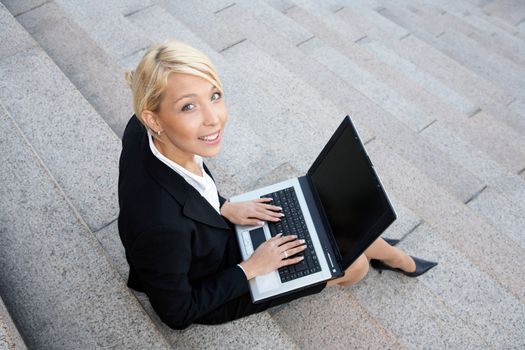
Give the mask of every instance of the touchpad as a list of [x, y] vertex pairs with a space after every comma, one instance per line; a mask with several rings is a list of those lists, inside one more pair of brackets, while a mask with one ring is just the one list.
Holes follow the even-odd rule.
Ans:
[[266, 241], [266, 236], [265, 236], [263, 228], [262, 227], [249, 231], [250, 233], [251, 240], [252, 242], [253, 250], [256, 250], [259, 245]]

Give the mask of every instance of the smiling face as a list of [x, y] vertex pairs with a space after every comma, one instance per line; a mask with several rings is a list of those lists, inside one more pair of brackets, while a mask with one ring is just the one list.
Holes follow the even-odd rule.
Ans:
[[161, 131], [160, 141], [154, 140], [155, 144], [161, 153], [170, 159], [187, 168], [192, 165], [194, 155], [205, 157], [211, 157], [219, 153], [223, 131], [227, 120], [227, 111], [222, 94], [218, 89], [205, 79], [189, 74], [173, 73], [169, 76], [166, 89], [163, 95], [158, 112], [144, 111], [141, 115], [142, 119], [153, 132]]

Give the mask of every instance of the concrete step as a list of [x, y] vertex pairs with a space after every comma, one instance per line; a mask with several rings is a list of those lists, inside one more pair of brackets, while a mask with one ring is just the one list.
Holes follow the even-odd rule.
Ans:
[[118, 275], [108, 261], [104, 252], [82, 218], [65, 195], [40, 155], [30, 143], [20, 124], [14, 122], [15, 118], [0, 106], [0, 123], [3, 129], [1, 146], [3, 167], [0, 173], [1, 213], [0, 262], [3, 267], [0, 272], [0, 292], [29, 348], [52, 348], [56, 349], [116, 347], [121, 348], [148, 348], [170, 349], [169, 345], [125, 285], [125, 281]]
[[[395, 96], [398, 91], [402, 92], [427, 113], [436, 118], [443, 119], [453, 129], [476, 146], [485, 147], [494, 158], [499, 161], [512, 154], [511, 159], [503, 162], [513, 172], [520, 168], [525, 160], [523, 151], [525, 144], [515, 147], [509, 146], [513, 149], [508, 152], [494, 152], [501, 147], [486, 147], [486, 138], [490, 138], [504, 149], [510, 137], [517, 142], [522, 143], [522, 136], [508, 129], [505, 125], [493, 121], [491, 128], [487, 128], [487, 122], [481, 119], [473, 120], [468, 123], [464, 123], [460, 116], [453, 109], [437, 100], [431, 95], [427, 94], [425, 90], [412, 82], [412, 78], [408, 79], [391, 70], [384, 69], [384, 63], [355, 50], [349, 45], [342, 44], [343, 49], [352, 60], [360, 62], [368, 71], [361, 70], [365, 76], [359, 80], [352, 76], [346, 79], [353, 82], [362, 80], [365, 90], [370, 81], [378, 81], [381, 85], [383, 80], [388, 81], [392, 87], [389, 91], [394, 95], [393, 102], [398, 100]], [[313, 31], [316, 31], [318, 35], [323, 35], [323, 25], [296, 6], [288, 10], [287, 14], [295, 18]], [[338, 40], [330, 40], [330, 37], [338, 37], [336, 33], [329, 31], [325, 29], [323, 39], [328, 38], [335, 46], [339, 42], [346, 42], [342, 38]], [[344, 72], [349, 65], [356, 67], [352, 62], [346, 61], [336, 70]], [[369, 41], [368, 38], [363, 38], [357, 42], [365, 47]], [[368, 96], [376, 96], [375, 91], [368, 88]], [[377, 77], [373, 78], [367, 72], [373, 72]], [[377, 89], [384, 94], [386, 89]], [[313, 41], [302, 46], [312, 45]], [[476, 132], [473, 132], [473, 123], [475, 125]], [[481, 138], [474, 135], [485, 135]], [[395, 53], [391, 58], [396, 59]], [[382, 106], [388, 110], [388, 106]], [[483, 119], [488, 118], [485, 114]], [[374, 45], [377, 47], [382, 45]]]
[[[116, 188], [118, 173], [118, 156], [120, 148], [119, 140], [82, 96], [42, 50], [34, 46], [3, 57], [0, 61], [0, 102], [4, 104], [11, 115], [15, 116], [18, 124], [32, 146], [39, 152], [40, 156], [91, 230], [95, 231], [113, 220], [117, 217], [118, 207]], [[35, 122], [35, 113], [44, 118], [45, 122]], [[12, 26], [21, 33], [25, 30], [17, 24]], [[25, 40], [33, 42], [26, 33]], [[67, 115], [67, 124], [64, 124], [64, 115]], [[11, 22], [17, 21], [11, 17]]]
[[[463, 141], [444, 128], [442, 123], [433, 123], [429, 128], [425, 128], [422, 132], [423, 137], [438, 131], [439, 137], [433, 136], [430, 141], [438, 148], [445, 152], [453, 159], [457, 160], [468, 169], [489, 185], [493, 185], [510, 200], [503, 210], [513, 211], [525, 216], [524, 207], [522, 203], [525, 188], [525, 184], [514, 175], [506, 171], [494, 161], [472, 146]], [[422, 102], [426, 100], [428, 105], [426, 111], [430, 113], [435, 112], [440, 119], [444, 119], [455, 128], [461, 127], [461, 123], [453, 123], [461, 116], [455, 116], [454, 110], [449, 109], [445, 106], [435, 103], [424, 95], [415, 87], [407, 90], [406, 85], [410, 85], [410, 81], [383, 69], [381, 63], [373, 65], [374, 58], [358, 52], [350, 45], [338, 44], [345, 41], [340, 37], [343, 33], [335, 33], [325, 29], [323, 25], [297, 7], [288, 10], [287, 14], [299, 21], [319, 37], [344, 53], [354, 61], [363, 62], [363, 66], [376, 75], [377, 79], [390, 81], [391, 87], [397, 87], [397, 91], [406, 91], [405, 96], [413, 96], [415, 101]], [[403, 60], [395, 55], [389, 56], [386, 48], [379, 44], [371, 45], [386, 58], [391, 57], [398, 62]], [[349, 64], [345, 62], [334, 69], [334, 71], [343, 71]], [[371, 41], [366, 38], [358, 41], [359, 45], [367, 46]], [[349, 81], [355, 81], [354, 77], [349, 77]], [[472, 132], [468, 126], [464, 131]], [[327, 56], [334, 56], [332, 53]], [[372, 79], [368, 78], [367, 82]]]
[[17, 16], [17, 19], [53, 60], [55, 63], [103, 118], [116, 134], [121, 137], [126, 124], [132, 113], [130, 107], [131, 96], [129, 88], [125, 85], [123, 69], [118, 66], [118, 61], [106, 53], [77, 23], [54, 2], [47, 2], [41, 6]]
[[[267, 6], [265, 2], [261, 0], [241, 0], [235, 2], [235, 5], [239, 6], [251, 14], [254, 21], [261, 23], [269, 27], [280, 28], [279, 34], [290, 42], [293, 43], [299, 43], [309, 39], [312, 35], [306, 30], [292, 20], [284, 16], [280, 15], [279, 11], [270, 6]], [[227, 10], [228, 6], [231, 6], [234, 2], [230, 1], [217, 0], [219, 1], [205, 1], [207, 7], [212, 10], [215, 8], [223, 10]]]
[[374, 349], [407, 349], [406, 343], [397, 338], [395, 333], [389, 329], [390, 324], [383, 324], [373, 315], [355, 298], [347, 296], [343, 289], [336, 287], [327, 287], [320, 293], [310, 297], [296, 300], [270, 311], [273, 319], [277, 321], [295, 341], [301, 349], [361, 349], [365, 348]]
[[483, 12], [490, 16], [497, 17], [501, 18], [510, 24], [516, 26], [521, 23], [525, 20], [525, 5], [522, 1], [516, 0], [496, 0], [492, 1], [481, 7]]
[[429, 27], [428, 21], [422, 19], [408, 11], [396, 6], [389, 6], [384, 2], [385, 7], [380, 9], [379, 13], [411, 31], [414, 35], [432, 45], [459, 62], [469, 69], [492, 82], [512, 95], [519, 91], [523, 90], [525, 85], [524, 81], [525, 73], [524, 69], [513, 62], [505, 58], [497, 53], [486, 50], [470, 38], [459, 33], [452, 33], [448, 30], [435, 35], [422, 29]]
[[[271, 7], [277, 11], [279, 11], [273, 15], [286, 18], [294, 23], [297, 22], [292, 19], [288, 18], [288, 16], [282, 16], [282, 14], [293, 10], [299, 5], [320, 17], [327, 18], [326, 24], [331, 30], [338, 31], [345, 30], [345, 34], [348, 41], [357, 41], [365, 35], [361, 28], [355, 27], [348, 27], [345, 22], [336, 16], [330, 11], [323, 6], [321, 6], [314, 2], [313, 3], [297, 1], [289, 1], [286, 5], [282, 5], [280, 0], [268, 0], [264, 2], [268, 4], [265, 7]], [[283, 27], [276, 26], [272, 27], [279, 32], [282, 31]], [[313, 34], [312, 31], [308, 30], [310, 38]], [[298, 45], [301, 41], [292, 42], [292, 43]], [[304, 28], [309, 29], [302, 25], [298, 23]], [[263, 7], [261, 3], [258, 7]]]
[[[410, 35], [400, 40], [381, 41], [381, 45], [387, 48], [389, 54], [380, 54], [382, 59], [390, 64], [395, 64], [398, 68], [400, 63], [391, 63], [396, 59], [389, 55], [392, 51], [411, 65], [421, 68], [436, 79], [447, 84], [453, 83], [454, 89], [459, 89], [461, 94], [477, 102], [482, 110], [476, 109], [475, 118], [469, 118], [466, 130], [470, 129], [474, 132], [462, 132], [461, 137], [478, 146], [494, 159], [503, 164], [512, 172], [519, 171], [521, 161], [516, 162], [516, 158], [508, 156], [522, 153], [523, 146], [515, 147], [509, 144], [504, 134], [509, 134], [512, 139], [520, 141], [519, 133], [495, 122], [493, 117], [485, 112], [487, 111], [496, 115], [509, 115], [508, 108], [500, 104], [489, 101], [490, 96], [496, 96], [500, 94], [491, 87], [492, 91], [485, 90], [484, 86], [489, 87], [487, 83], [479, 78], [474, 76], [449, 58], [433, 48]], [[490, 142], [487, 142], [487, 133], [492, 134], [489, 138], [494, 142], [498, 143], [502, 147], [492, 147]], [[375, 41], [363, 40], [359, 42], [362, 46], [377, 42]], [[346, 7], [336, 13], [347, 13]], [[377, 53], [381, 48], [377, 49], [378, 45], [373, 45], [377, 48], [371, 48]], [[454, 123], [453, 119], [449, 118], [446, 123]], [[511, 97], [508, 101], [507, 104], [516, 100]], [[378, 32], [374, 37], [381, 38]]]
[[512, 36], [521, 40], [525, 39], [525, 29], [521, 26], [514, 26], [496, 17], [489, 16], [485, 13], [477, 6], [475, 6], [467, 2], [461, 2], [449, 0], [439, 1], [432, 0], [434, 6], [446, 6], [448, 12], [452, 13], [480, 29], [485, 28], [498, 35], [505, 36]]
[[508, 209], [519, 210], [525, 215], [523, 199], [525, 195], [525, 182], [522, 181], [517, 174], [508, 171], [495, 161], [482, 152], [477, 148], [459, 139], [454, 135], [440, 123], [436, 122], [421, 132], [421, 134], [426, 140], [437, 148], [441, 150], [473, 173], [486, 184], [494, 189], [509, 201]]
[[[515, 103], [508, 106], [504, 106], [500, 104], [483, 102], [479, 103], [473, 101], [462, 96], [431, 75], [430, 73], [424, 71], [408, 60], [400, 56], [394, 51], [376, 40], [367, 38], [358, 42], [359, 45], [374, 53], [380, 60], [408, 76], [422, 86], [428, 91], [453, 107], [459, 110], [467, 117], [471, 117], [479, 113], [481, 109], [488, 112], [491, 115], [492, 123], [499, 124], [497, 120], [501, 121], [521, 135], [525, 134], [525, 120], [522, 116], [523, 110], [518, 107], [514, 108], [512, 106], [518, 106], [519, 102], [516, 98]], [[502, 124], [501, 128], [506, 128]]]
[[523, 303], [525, 297], [522, 286], [515, 278], [522, 265], [523, 255], [523, 250], [517, 242], [490, 224], [469, 208], [441, 188], [437, 186], [418, 170], [411, 168], [405, 160], [388, 150], [377, 138], [367, 146], [370, 155], [374, 162], [376, 171], [381, 174], [386, 187], [392, 195], [396, 197], [425, 221], [438, 230], [442, 238], [480, 269]]
[[[249, 67], [254, 83], [259, 82], [270, 88], [270, 93], [280, 97], [290, 86], [294, 86], [295, 96], [300, 97], [298, 101], [304, 101], [302, 105], [298, 104], [296, 108], [305, 107], [304, 113], [312, 120], [318, 120], [317, 116], [321, 113], [325, 115], [343, 115], [336, 110], [330, 113], [330, 101], [323, 102], [316, 98], [317, 92], [305, 85], [303, 81], [295, 77], [284, 69], [278, 64], [248, 42], [244, 42], [225, 52], [226, 57], [240, 67]], [[466, 199], [482, 187], [482, 183], [476, 180], [474, 175], [467, 172], [459, 166], [447, 161], [446, 157], [440, 157], [438, 153], [424, 146], [420, 138], [410, 137], [407, 128], [398, 124], [386, 122], [390, 133], [403, 140], [404, 146], [399, 142], [395, 143], [397, 151], [406, 155], [407, 153], [418, 158], [417, 166], [422, 167], [432, 172], [437, 181], [441, 183], [460, 198]], [[310, 150], [311, 155], [315, 157], [328, 137], [324, 137], [317, 142], [312, 142], [308, 145], [302, 144], [303, 148]], [[419, 157], [415, 154], [425, 153], [425, 159], [433, 159], [426, 166], [420, 162], [423, 157]], [[313, 112], [307, 110], [313, 110], [315, 103], [326, 111]], [[375, 128], [381, 138], [385, 137], [382, 130]], [[331, 133], [335, 128], [325, 130], [327, 134]], [[363, 125], [374, 125], [363, 120]], [[302, 46], [310, 45], [316, 38], [312, 40]], [[390, 136], [389, 141], [395, 142], [395, 138]], [[418, 146], [410, 146], [410, 142], [414, 142]], [[329, 55], [333, 57], [337, 53], [330, 52]], [[436, 164], [446, 164], [441, 168]], [[397, 147], [402, 148], [406, 146], [403, 150], [398, 150]], [[245, 68], [245, 74], [250, 73]], [[447, 169], [441, 173], [440, 169]], [[453, 172], [453, 176], [447, 177]], [[356, 79], [353, 79], [354, 84]]]
[[119, 65], [125, 68], [129, 66], [128, 61], [133, 58], [142, 56], [144, 52], [150, 43], [137, 28], [133, 27], [124, 17], [121, 12], [123, 9], [120, 1], [115, 3], [101, 0], [91, 1], [87, 2], [79, 0], [59, 0], [55, 2], [64, 12], [68, 17], [89, 34], [93, 41], [111, 57], [119, 62]]
[[[477, 102], [486, 101], [496, 102], [505, 105], [513, 101], [514, 97], [493, 84], [478, 76], [432, 46], [416, 38], [411, 33], [404, 31], [409, 35], [399, 36], [392, 36], [392, 30], [386, 30], [370, 21], [369, 31], [367, 33], [369, 37], [382, 43], [386, 46], [392, 48], [400, 57], [404, 57], [432, 75], [437, 79], [448, 85], [462, 95]], [[354, 1], [344, 0], [344, 8], [337, 12], [340, 16], [348, 17], [348, 21], [353, 21], [357, 13], [361, 12], [363, 7], [362, 3], [367, 1], [358, 0]], [[390, 21], [393, 26], [399, 27], [399, 26]]]
[[436, 28], [440, 28], [441, 31], [449, 30], [459, 32], [471, 38], [488, 50], [499, 53], [522, 67], [525, 67], [525, 47], [524, 42], [513, 36], [509, 35], [497, 35], [498, 33], [487, 31], [486, 29], [480, 30], [459, 17], [440, 8], [429, 5], [426, 1], [418, 1], [409, 5], [416, 13], [419, 16], [433, 21], [432, 27]]
[[[303, 103], [297, 103], [297, 108], [304, 108], [306, 115], [310, 115], [310, 119], [316, 120], [319, 113], [325, 116], [335, 115], [329, 111], [330, 105], [325, 103], [321, 103], [322, 109], [320, 112], [307, 112], [320, 108], [315, 106], [318, 101], [317, 92], [309, 88], [304, 86], [303, 80], [299, 80], [289, 72], [277, 65], [275, 61], [264, 58], [266, 56], [264, 52], [255, 50], [252, 44], [250, 47], [245, 41], [243, 43], [231, 48], [224, 53], [229, 59], [236, 59], [236, 66], [243, 67], [247, 75], [254, 77], [254, 83], [260, 82], [264, 82], [264, 86], [271, 86], [270, 93], [277, 97], [285, 93], [287, 87], [291, 84], [296, 87], [297, 97], [300, 91], [306, 91], [301, 94], [309, 94], [299, 99]], [[401, 147], [404, 150], [398, 152], [408, 153], [413, 156], [415, 153], [424, 154], [424, 157], [414, 156], [419, 160], [431, 157], [432, 159], [425, 168], [432, 172], [439, 172], [440, 168], [435, 165], [436, 162], [447, 162], [443, 168], [448, 170], [435, 176], [436, 180], [444, 185], [454, 189], [456, 194], [465, 200], [482, 187], [481, 183], [477, 183], [473, 175], [462, 176], [461, 173], [466, 174], [464, 170], [450, 162], [448, 162], [446, 157], [441, 157], [434, 152], [425, 151], [425, 146], [421, 143], [419, 138], [412, 137], [407, 141], [405, 137], [401, 137], [399, 133], [406, 136], [406, 127], [391, 122], [392, 118], [385, 118], [382, 121], [384, 130], [391, 136], [389, 140], [392, 140], [397, 147]], [[249, 18], [243, 20], [244, 26], [238, 30], [244, 29], [244, 33], [248, 33], [248, 30], [252, 30], [251, 36], [256, 37], [272, 37], [276, 41], [275, 35], [271, 35], [269, 29], [262, 26], [258, 30], [252, 23]], [[289, 45], [282, 39], [278, 45], [272, 45], [275, 47], [274, 51], [279, 51], [279, 54], [283, 55], [283, 50], [289, 52], [294, 49], [293, 55], [305, 55]], [[229, 14], [225, 21], [231, 23], [235, 17], [239, 23], [242, 16], [240, 10], [234, 12], [235, 7], [230, 7], [229, 9], [221, 12], [219, 16], [226, 16], [227, 11]], [[311, 67], [320, 65], [313, 60], [303, 56], [301, 60], [303, 65], [307, 64]], [[346, 102], [341, 106], [347, 106], [349, 97], [348, 88], [341, 87]], [[365, 78], [359, 80], [346, 77], [345, 81], [351, 81], [355, 84], [361, 81], [363, 86], [367, 87]], [[291, 70], [290, 64], [284, 63], [288, 60], [278, 57], [281, 63]], [[315, 38], [299, 46], [302, 48], [309, 45], [316, 40]], [[315, 76], [315, 80], [321, 80], [327, 74]], [[454, 176], [446, 177], [451, 174], [452, 169], [458, 169]], [[306, 80], [310, 73], [305, 73], [300, 77]], [[381, 130], [381, 126], [374, 125], [375, 131]], [[410, 146], [410, 142], [419, 142], [415, 147]], [[254, 42], [261, 47], [261, 40]], [[242, 46], [247, 46], [247, 50], [241, 50]], [[395, 132], [389, 129], [393, 127], [397, 130]], [[363, 125], [368, 124], [363, 118]], [[419, 161], [417, 166], [424, 166]], [[385, 111], [381, 110], [380, 114], [384, 115]], [[269, 48], [263, 46], [266, 52]], [[329, 89], [330, 93], [332, 93], [334, 89]], [[415, 123], [417, 121], [416, 116], [414, 116]], [[403, 140], [404, 145], [398, 140]], [[349, 64], [346, 60], [344, 64]], [[253, 67], [258, 67], [255, 69], [250, 69]], [[380, 88], [372, 90], [374, 92]], [[391, 102], [395, 102], [394, 97]], [[358, 123], [361, 120], [357, 118]], [[317, 146], [315, 150], [320, 149]], [[247, 71], [249, 66], [250, 72]], [[354, 111], [355, 107], [350, 110]], [[319, 84], [313, 85], [317, 87]], [[396, 138], [392, 137], [396, 134]]]
[[[288, 147], [292, 147], [296, 151], [291, 159], [293, 163], [300, 171], [305, 172], [317, 155], [319, 150], [330, 135], [331, 126], [336, 127], [345, 115], [341, 110], [333, 113], [326, 113], [328, 119], [318, 120], [307, 118], [303, 113], [305, 107], [300, 105], [306, 103], [296, 96], [286, 93], [291, 102], [285, 105], [270, 97], [267, 86], [248, 84], [252, 79], [242, 68], [235, 64], [229, 64], [230, 68], [225, 65], [221, 66], [221, 59], [216, 63], [225, 78], [232, 74], [245, 84], [247, 89], [240, 91], [230, 100], [235, 104], [237, 97], [245, 100], [248, 93], [260, 91], [244, 108], [256, 107], [258, 109], [242, 114], [252, 126], [257, 135], [261, 135], [264, 140], [277, 139], [284, 139], [297, 142], [290, 142]], [[203, 38], [212, 30], [202, 26], [202, 22], [196, 23], [187, 18], [181, 18], [188, 27]], [[184, 7], [197, 5], [193, 2], [178, 2], [172, 3], [166, 9], [175, 15]], [[281, 157], [283, 153], [279, 144], [266, 142], [264, 147], [276, 147], [276, 154]], [[240, 45], [245, 45], [244, 41], [221, 52], [228, 60], [229, 51]], [[236, 6], [234, 6], [217, 13], [217, 19], [222, 19], [222, 15]], [[232, 30], [239, 32], [237, 26], [227, 24], [223, 21], [220, 25], [227, 26]], [[363, 130], [363, 138], [368, 141], [373, 135]], [[284, 157], [277, 165], [290, 161], [290, 157]], [[322, 122], [325, 127], [321, 129], [318, 124]], [[276, 129], [274, 125], [281, 125]], [[253, 101], [257, 101], [255, 107]], [[319, 107], [316, 107], [320, 115]]]
[[[196, 2], [185, 0], [175, 2], [167, 0], [154, 0], [154, 2], [167, 11], [175, 18], [185, 25], [203, 40], [212, 48], [218, 52], [231, 46], [244, 39], [243, 35], [223, 25], [209, 8]], [[207, 31], [204, 28], [214, 28]], [[206, 22], [201, 20], [206, 17]]]
[[487, 342], [490, 348], [520, 348], [523, 344], [523, 335], [525, 324], [525, 305], [514, 297], [485, 273], [475, 266], [462, 254], [450, 246], [432, 226], [425, 223], [415, 230], [400, 244], [400, 248], [409, 252], [416, 252], [422, 256], [436, 257], [439, 261], [439, 265], [431, 272], [422, 276], [417, 279], [428, 287], [433, 293], [440, 297], [449, 309], [454, 311], [459, 319], [475, 332], [481, 335]]
[[[381, 324], [388, 324], [390, 330], [405, 344], [406, 348], [411, 349], [433, 348], [438, 349], [472, 349], [487, 348], [488, 344], [484, 335], [477, 330], [472, 329], [469, 324], [465, 323], [454, 310], [447, 307], [441, 298], [417, 279], [411, 279], [386, 272], [380, 275], [372, 270], [365, 279], [352, 288], [338, 287], [346, 294], [348, 299], [354, 299], [366, 308], [369, 313]], [[439, 265], [434, 269], [440, 268]]]
[[[496, 284], [493, 280], [447, 243], [435, 229], [427, 223], [423, 223], [405, 238], [399, 246], [408, 253], [425, 258], [438, 260], [439, 264], [428, 273], [416, 279], [409, 278], [389, 271], [379, 274], [372, 270], [365, 281], [348, 290], [349, 294], [361, 301], [379, 320], [391, 318], [396, 318], [401, 321], [396, 323], [397, 332], [409, 333], [409, 347], [418, 348], [424, 347], [428, 339], [432, 339], [433, 348], [519, 348], [523, 340], [521, 336], [525, 318], [525, 307], [522, 303]], [[440, 321], [446, 321], [447, 327], [440, 327]], [[410, 316], [411, 310], [417, 310], [418, 315]], [[429, 319], [425, 319], [418, 314], [423, 312]], [[419, 306], [418, 303], [430, 304], [430, 306]]]
[[[165, 348], [169, 346], [111, 266], [91, 232], [104, 226], [116, 218], [116, 174], [120, 145], [117, 138], [91, 107], [4, 7], [0, 4], [0, 20], [6, 37], [16, 38], [17, 46], [8, 40], [0, 40], [8, 46], [0, 58], [1, 92], [0, 96], [2, 129], [6, 131], [2, 137], [2, 203], [2, 257], [1, 286], [7, 286], [0, 291], [29, 347], [55, 348], [121, 346], [126, 347], [143, 347], [147, 344]], [[33, 239], [37, 232], [40, 239]]]
[[26, 350], [27, 347], [19, 332], [10, 315], [3, 301], [0, 297], [0, 350], [6, 350], [15, 349]]

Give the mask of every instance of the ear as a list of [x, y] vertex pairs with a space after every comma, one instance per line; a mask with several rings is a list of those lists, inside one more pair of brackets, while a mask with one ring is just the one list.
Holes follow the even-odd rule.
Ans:
[[144, 110], [141, 114], [141, 118], [145, 125], [151, 130], [155, 133], [160, 130], [161, 131], [163, 130], [158, 117], [156, 114], [148, 110]]

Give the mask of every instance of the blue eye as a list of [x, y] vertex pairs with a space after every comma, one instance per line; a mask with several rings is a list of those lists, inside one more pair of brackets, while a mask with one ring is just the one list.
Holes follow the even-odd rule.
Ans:
[[[191, 103], [184, 105], [181, 109], [181, 111], [192, 111], [194, 108], [195, 110], [195, 105], [192, 103]], [[212, 95], [212, 101], [214, 101], [219, 99], [222, 97], [222, 93], [218, 92], [214, 92]]]
[[220, 98], [222, 95], [220, 92], [216, 92], [212, 94], [212, 101], [213, 99], [214, 101], [213, 96], [218, 95], [218, 96], [215, 100]]
[[181, 110], [184, 111], [190, 111], [194, 109], [192, 107], [190, 110], [189, 106], [194, 106], [194, 104], [187, 104], [183, 106]]

